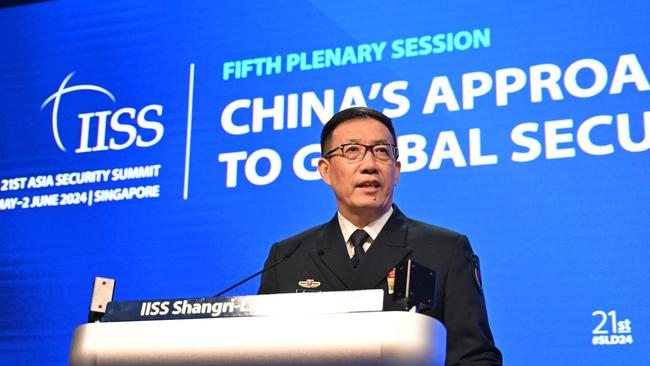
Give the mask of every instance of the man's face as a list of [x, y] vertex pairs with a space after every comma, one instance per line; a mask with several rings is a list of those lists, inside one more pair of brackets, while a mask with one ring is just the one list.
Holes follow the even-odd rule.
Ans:
[[[343, 157], [340, 148], [328, 159], [322, 158], [319, 162], [319, 171], [324, 181], [331, 186], [335, 194], [339, 211], [347, 218], [361, 216], [375, 219], [385, 212], [391, 205], [393, 201], [393, 190], [398, 180], [401, 166], [399, 162], [392, 160], [385, 162], [376, 159], [371, 151], [368, 151], [362, 160], [353, 162]], [[389, 130], [380, 121], [370, 118], [348, 120], [336, 127], [332, 134], [327, 151], [331, 150], [342, 144], [351, 143], [358, 143], [366, 145], [374, 145], [380, 143], [396, 144]]]

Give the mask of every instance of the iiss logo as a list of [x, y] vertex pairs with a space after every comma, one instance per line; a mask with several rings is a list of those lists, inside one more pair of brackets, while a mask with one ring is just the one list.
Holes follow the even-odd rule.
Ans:
[[99, 86], [86, 84], [66, 86], [75, 73], [73, 71], [62, 81], [57, 91], [48, 97], [41, 105], [41, 109], [52, 103], [52, 112], [51, 121], [53, 137], [60, 150], [66, 152], [69, 142], [64, 144], [61, 131], [69, 129], [73, 129], [79, 133], [78, 147], [74, 149], [74, 153], [82, 153], [111, 150], [122, 150], [134, 145], [143, 148], [151, 147], [160, 141], [164, 133], [164, 126], [160, 121], [150, 120], [152, 114], [158, 117], [162, 117], [163, 109], [162, 105], [150, 104], [138, 110], [132, 107], [125, 107], [115, 110], [103, 110], [81, 113], [77, 114], [80, 124], [75, 128], [69, 121], [59, 121], [59, 113], [62, 96], [73, 92], [88, 91], [100, 93], [109, 98], [114, 104], [117, 100], [111, 92]]

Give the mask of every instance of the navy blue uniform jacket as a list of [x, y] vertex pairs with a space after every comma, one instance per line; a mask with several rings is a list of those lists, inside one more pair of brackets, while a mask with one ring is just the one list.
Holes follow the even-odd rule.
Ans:
[[482, 290], [475, 279], [472, 249], [466, 236], [449, 230], [409, 219], [394, 205], [394, 212], [370, 247], [357, 269], [353, 269], [336, 216], [328, 222], [273, 245], [266, 263], [268, 265], [281, 258], [300, 242], [300, 246], [291, 257], [263, 275], [259, 290], [259, 294], [288, 293], [303, 290], [297, 282], [309, 279], [322, 283], [316, 290], [327, 291], [384, 289], [384, 311], [404, 310], [403, 305], [393, 301], [387, 290], [387, 275], [400, 261], [408, 257], [437, 272], [434, 307], [423, 312], [442, 322], [447, 329], [447, 354], [446, 365], [502, 365], [501, 353], [495, 346], [489, 325]]

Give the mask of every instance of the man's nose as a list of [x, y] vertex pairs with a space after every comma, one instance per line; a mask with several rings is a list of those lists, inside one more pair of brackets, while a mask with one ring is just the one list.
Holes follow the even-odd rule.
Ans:
[[365, 154], [365, 155], [361, 161], [361, 169], [362, 173], [372, 174], [378, 171], [377, 162], [376, 158], [372, 150], [367, 148]]

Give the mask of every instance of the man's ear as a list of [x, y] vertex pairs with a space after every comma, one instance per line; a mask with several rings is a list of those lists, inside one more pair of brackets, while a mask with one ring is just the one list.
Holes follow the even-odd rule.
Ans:
[[330, 185], [329, 172], [330, 166], [330, 162], [329, 160], [324, 158], [320, 158], [318, 162], [318, 170], [323, 180], [326, 184]]

